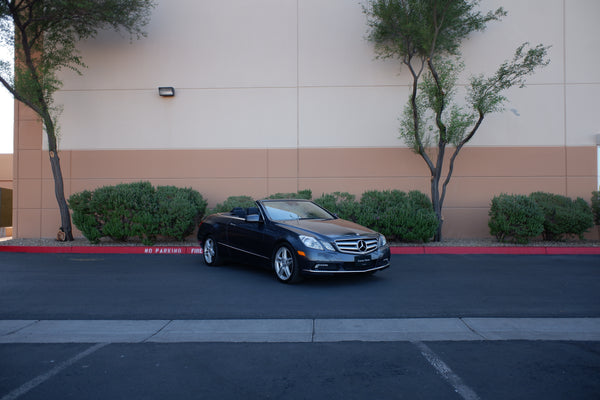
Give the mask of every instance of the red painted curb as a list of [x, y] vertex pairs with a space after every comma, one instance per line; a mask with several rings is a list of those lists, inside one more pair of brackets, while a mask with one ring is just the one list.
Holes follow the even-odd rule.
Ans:
[[486, 247], [469, 247], [415, 246], [407, 247], [400, 246], [396, 247], [391, 247], [391, 254], [469, 254], [528, 255], [600, 255], [600, 247], [539, 247], [535, 246], [527, 247], [496, 247], [492, 246]]
[[490, 247], [425, 247], [425, 254], [502, 254], [525, 255], [542, 255], [546, 254], [546, 248], [542, 247], [495, 247]]
[[202, 254], [202, 248], [197, 246], [159, 246], [155, 247], [151, 246], [81, 246], [26, 246], [0, 246], [0, 252], [40, 253], [55, 253], [78, 254], [169, 254], [173, 255], [190, 254]]
[[[390, 248], [392, 254], [453, 254], [457, 255], [464, 254], [496, 254], [519, 255], [600, 255], [600, 247], [496, 247], [492, 246], [486, 247], [474, 247], [410, 246], [394, 246]], [[202, 254], [202, 247], [196, 246], [73, 246], [0, 246], [0, 252], [33, 253], [56, 253], [79, 254], [164, 254], [169, 255]]]
[[425, 254], [423, 246], [408, 246], [404, 247], [404, 246], [395, 247], [391, 246], [390, 249], [392, 254]]

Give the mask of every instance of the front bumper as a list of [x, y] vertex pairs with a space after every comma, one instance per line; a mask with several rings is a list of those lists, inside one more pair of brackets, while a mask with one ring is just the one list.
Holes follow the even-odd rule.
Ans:
[[389, 247], [385, 246], [367, 254], [362, 255], [358, 255], [335, 252], [318, 251], [314, 250], [306, 252], [305, 256], [299, 255], [298, 259], [301, 269], [304, 274], [323, 275], [368, 273], [382, 270], [390, 266], [390, 259], [391, 255]]

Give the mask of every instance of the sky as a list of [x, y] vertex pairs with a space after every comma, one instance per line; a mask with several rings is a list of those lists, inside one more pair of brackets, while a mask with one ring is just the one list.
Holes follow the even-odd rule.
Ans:
[[9, 92], [4, 87], [0, 87], [0, 154], [13, 153], [13, 109], [14, 111], [13, 99]]
[[[13, 121], [14, 107], [12, 95], [0, 84], [0, 154], [13, 153]], [[0, 58], [7, 58], [9, 55], [8, 49], [0, 46]]]

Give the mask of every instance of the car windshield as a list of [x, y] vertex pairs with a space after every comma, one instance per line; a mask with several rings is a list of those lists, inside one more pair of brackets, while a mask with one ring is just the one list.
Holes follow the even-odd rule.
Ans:
[[270, 220], [282, 221], [306, 219], [334, 219], [333, 215], [328, 212], [317, 205], [309, 201], [291, 200], [270, 200], [262, 203], [265, 210]]

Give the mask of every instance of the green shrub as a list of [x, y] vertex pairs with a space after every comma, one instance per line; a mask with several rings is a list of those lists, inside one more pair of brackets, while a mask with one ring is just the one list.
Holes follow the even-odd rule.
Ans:
[[331, 194], [325, 194], [314, 201], [337, 215], [341, 218], [349, 220], [365, 226], [377, 231], [386, 236], [389, 240], [409, 242], [426, 242], [430, 240], [437, 230], [438, 222], [430, 200], [425, 194], [417, 191], [412, 191], [408, 193], [396, 190], [390, 191], [368, 191], [363, 193], [360, 202], [355, 201], [355, 196], [351, 194], [338, 192]]
[[573, 200], [565, 196], [542, 192], [536, 192], [529, 195], [541, 209], [545, 218], [543, 236], [545, 240], [562, 240], [570, 236], [578, 236], [581, 240], [585, 232], [594, 226], [592, 210], [585, 200], [580, 198]]
[[296, 193], [276, 193], [269, 196], [268, 199], [300, 199], [311, 200], [312, 198], [312, 191], [309, 189], [304, 189], [306, 190], [301, 190]]
[[[152, 224], [148, 217], [154, 213], [152, 201], [154, 194], [154, 189], [149, 182], [139, 182], [128, 184], [121, 184], [114, 186], [101, 187], [92, 192], [87, 209], [88, 215], [88, 220], [91, 224], [90, 216], [94, 217], [96, 223], [94, 228], [101, 233], [100, 237], [107, 236], [118, 241], [125, 241], [130, 237], [139, 237], [143, 240], [148, 240], [153, 237]], [[90, 240], [95, 241], [99, 240], [98, 235], [95, 231]], [[81, 211], [71, 206], [74, 215]], [[145, 223], [150, 223], [150, 228], [146, 230]], [[87, 237], [86, 232], [80, 228], [83, 234]]]
[[191, 189], [181, 189], [170, 186], [160, 186], [155, 189], [148, 181], [101, 187], [92, 192], [86, 190], [80, 193], [73, 194], [69, 199], [69, 205], [73, 212], [73, 223], [91, 243], [96, 243], [103, 237], [108, 237], [118, 241], [125, 241], [131, 238], [138, 238], [145, 244], [150, 245], [160, 236], [181, 240], [192, 232], [196, 225], [197, 221], [206, 211], [206, 203], [198, 192]]
[[584, 233], [590, 230], [594, 225], [594, 217], [592, 209], [588, 203], [582, 197], [577, 197], [572, 203], [572, 210], [573, 208], [572, 216], [573, 218], [570, 222], [570, 229], [565, 233], [568, 235], [574, 235], [579, 237], [579, 239], [584, 239]]
[[391, 191], [367, 191], [362, 194], [360, 202], [360, 211], [356, 222], [375, 230], [383, 234], [389, 238], [396, 235], [391, 225], [395, 223], [395, 216], [401, 212], [402, 205], [406, 203], [406, 193], [396, 190]]
[[161, 236], [171, 237], [177, 240], [182, 240], [191, 234], [195, 228], [199, 219], [206, 212], [206, 202], [198, 192], [190, 188], [179, 188], [172, 186], [158, 186], [156, 194], [158, 209], [158, 229]]
[[413, 221], [413, 227], [409, 226], [406, 227], [407, 231], [404, 236], [412, 240], [427, 241], [433, 237], [437, 231], [439, 224], [439, 222], [431, 201], [428, 196], [421, 192], [417, 191], [409, 191], [408, 196], [408, 209], [413, 211], [416, 214], [408, 219]]
[[600, 191], [594, 191], [593, 193], [592, 191], [591, 205], [594, 218], [594, 222], [596, 225], [600, 225]]
[[335, 192], [331, 194], [324, 194], [319, 198], [315, 199], [314, 202], [335, 214], [340, 218], [356, 222], [360, 213], [360, 204], [355, 200], [355, 196], [346, 192]]
[[103, 235], [101, 231], [94, 211], [92, 211], [92, 206], [91, 204], [93, 193], [85, 189], [83, 192], [72, 194], [69, 199], [69, 207], [73, 210], [72, 217], [73, 223], [91, 243], [97, 243]]
[[490, 234], [494, 236], [501, 242], [509, 241], [522, 244], [526, 244], [532, 239], [542, 234], [544, 229], [544, 216], [542, 211], [530, 197], [523, 195], [514, 195], [502, 194], [492, 199], [489, 215], [488, 225], [490, 229]]
[[[393, 191], [369, 191], [364, 193], [360, 202], [357, 202], [355, 196], [346, 192], [335, 192], [331, 194], [324, 194], [313, 201], [339, 217], [363, 225], [379, 232], [384, 235], [390, 240], [416, 242], [425, 242], [431, 239], [437, 230], [438, 222], [430, 200], [425, 194], [417, 191], [406, 193], [395, 190]], [[254, 200], [248, 196], [231, 196], [223, 203], [217, 205], [211, 212], [227, 212], [236, 207], [246, 208], [254, 206]], [[312, 196], [312, 191], [308, 189], [293, 193], [279, 193], [269, 196], [269, 199], [297, 198], [310, 200]]]
[[409, 242], [428, 242], [434, 235], [438, 226], [438, 221], [429, 198], [425, 195], [417, 191], [412, 191], [408, 193], [396, 190], [390, 191], [368, 191], [362, 194], [360, 205], [360, 213], [356, 222], [382, 233], [390, 240]]
[[[243, 195], [239, 196], [230, 196], [222, 203], [217, 204], [214, 208], [210, 210], [210, 213], [215, 213], [228, 212], [235, 208], [247, 208], [256, 206], [255, 201], [252, 197]], [[286, 199], [290, 198], [297, 199], [305, 199], [310, 200], [312, 197], [312, 191], [308, 189], [306, 190], [302, 190], [296, 193], [276, 193], [268, 197], [268, 199]]]
[[229, 196], [225, 202], [217, 204], [217, 206], [211, 210], [211, 213], [215, 213], [228, 212], [237, 207], [245, 208], [252, 207], [256, 207], [255, 200], [248, 196]]

